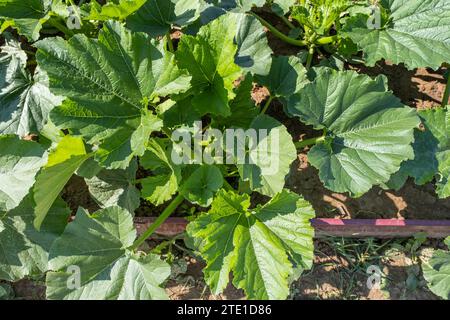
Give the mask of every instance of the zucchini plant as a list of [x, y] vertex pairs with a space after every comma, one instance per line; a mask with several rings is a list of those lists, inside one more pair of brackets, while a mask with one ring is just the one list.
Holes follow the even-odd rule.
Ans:
[[[309, 146], [308, 158], [326, 188], [358, 197], [375, 187], [400, 188], [410, 176], [419, 184], [435, 182], [438, 197], [450, 197], [450, 170], [448, 92], [441, 108], [419, 112], [405, 105], [388, 88], [388, 79], [382, 75], [375, 78], [322, 62], [316, 64], [317, 57], [337, 57], [347, 64], [362, 62], [369, 66], [384, 58], [411, 68], [424, 67], [438, 68], [450, 61], [450, 24], [448, 0], [412, 1], [394, 0], [377, 2], [314, 0], [263, 1], [113, 0], [108, 2], [60, 0], [0, 0], [0, 18], [3, 44], [0, 55], [0, 279], [10, 281], [45, 275], [47, 299], [167, 299], [164, 286], [170, 274], [170, 261], [142, 244], [175, 212], [190, 216], [185, 242], [205, 263], [204, 278], [214, 295], [222, 292], [230, 281], [250, 299], [287, 299], [290, 285], [312, 266], [314, 245], [310, 219], [316, 215], [312, 207], [302, 196], [285, 188], [285, 181], [298, 152]], [[80, 206], [74, 213], [60, 196], [73, 174], [83, 178], [100, 210], [92, 213]], [[296, 142], [283, 123], [269, 115], [273, 100], [283, 103], [285, 113], [323, 134]], [[146, 201], [161, 211], [153, 224], [139, 236], [132, 222], [136, 211]], [[276, 56], [269, 46], [266, 29], [287, 43], [307, 48], [307, 56]], [[284, 35], [260, 15], [264, 12], [284, 21], [291, 32]], [[260, 106], [251, 97], [254, 85], [266, 86], [270, 97]], [[196, 213], [181, 212], [185, 201], [196, 208]], [[374, 10], [380, 14], [379, 24], [375, 29], [372, 22]], [[174, 40], [173, 30], [182, 35]]]

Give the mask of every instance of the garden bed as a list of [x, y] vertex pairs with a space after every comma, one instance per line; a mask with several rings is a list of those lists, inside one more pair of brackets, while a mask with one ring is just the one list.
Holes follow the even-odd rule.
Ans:
[[[8, 296], [11, 285], [22, 298], [83, 299], [247, 298], [251, 299], [354, 298], [450, 298], [445, 275], [450, 262], [450, 228], [450, 123], [448, 101], [449, 87], [447, 56], [450, 36], [449, 2], [437, 0], [424, 3], [396, 0], [368, 5], [343, 0], [263, 2], [189, 1], [178, 7], [181, 2], [156, 0], [120, 2], [88, 1], [82, 4], [36, 0], [39, 8], [30, 19], [27, 9], [13, 0], [0, 4], [1, 54], [0, 178], [0, 260], [1, 295]], [[382, 267], [383, 287], [374, 293], [366, 282], [372, 266]], [[32, 19], [33, 30], [21, 24]], [[267, 161], [277, 166], [267, 172]], [[80, 278], [72, 286], [72, 273]], [[425, 27], [416, 17], [428, 19]]]

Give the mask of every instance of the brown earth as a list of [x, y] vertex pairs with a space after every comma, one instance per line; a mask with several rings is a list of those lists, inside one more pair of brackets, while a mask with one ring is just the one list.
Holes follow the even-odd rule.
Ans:
[[[386, 249], [376, 251], [369, 246], [363, 247], [367, 252], [360, 252], [358, 256], [352, 249], [358, 250], [362, 245], [354, 242], [344, 243], [349, 249], [346, 253], [337, 252], [336, 245], [329, 241], [315, 241], [316, 253], [312, 269], [304, 273], [300, 279], [292, 284], [289, 299], [300, 300], [325, 299], [395, 300], [435, 300], [439, 298], [429, 291], [421, 273], [420, 260], [430, 257], [432, 250], [425, 248], [417, 252], [417, 257], [398, 249], [388, 241], [378, 242], [373, 246]], [[244, 291], [234, 288], [230, 283], [221, 295], [212, 295], [204, 281], [202, 273], [203, 263], [192, 258], [186, 256], [183, 260], [186, 266], [184, 272], [177, 275], [169, 281], [166, 290], [171, 299], [182, 300], [182, 299], [227, 300], [245, 299]], [[378, 266], [383, 274], [380, 288], [368, 289], [367, 284], [368, 275], [365, 270], [372, 265]], [[441, 243], [435, 240], [431, 240], [426, 243], [426, 247], [440, 247]], [[397, 243], [405, 245], [405, 241]]]

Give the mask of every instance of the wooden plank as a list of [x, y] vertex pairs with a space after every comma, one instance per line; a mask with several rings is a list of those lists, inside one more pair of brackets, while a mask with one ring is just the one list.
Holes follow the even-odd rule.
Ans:
[[367, 219], [314, 219], [312, 223], [315, 229], [316, 237], [334, 236], [339, 237], [352, 237], [357, 238], [364, 237], [387, 238], [400, 238], [411, 237], [415, 234], [421, 232], [426, 233], [429, 238], [444, 238], [450, 235], [450, 221], [442, 220], [409, 220], [387, 219], [375, 219], [371, 220]]
[[[419, 232], [425, 232], [429, 238], [444, 238], [450, 235], [450, 220], [409, 220], [387, 219], [312, 219], [311, 223], [315, 229], [315, 238], [322, 238], [328, 236], [362, 238], [366, 237], [383, 238], [399, 238], [410, 237]], [[169, 218], [155, 233], [163, 236], [174, 236], [184, 232], [188, 222], [182, 218]], [[156, 219], [147, 217], [136, 217], [135, 223], [138, 233], [141, 234]]]

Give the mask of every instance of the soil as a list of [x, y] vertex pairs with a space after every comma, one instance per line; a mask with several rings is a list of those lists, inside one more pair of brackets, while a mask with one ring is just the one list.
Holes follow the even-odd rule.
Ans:
[[[434, 300], [439, 299], [427, 287], [420, 270], [419, 261], [430, 256], [431, 251], [426, 248], [419, 251], [417, 260], [412, 259], [410, 255], [388, 246], [379, 256], [371, 257], [366, 257], [367, 261], [358, 261], [352, 257], [346, 257], [336, 252], [332, 245], [321, 241], [315, 241], [316, 253], [313, 268], [292, 285], [290, 299], [299, 300], [326, 299], [394, 300]], [[167, 292], [171, 299], [235, 300], [245, 299], [244, 293], [230, 285], [219, 295], [212, 295], [203, 279], [202, 270], [205, 264], [192, 258], [186, 258], [187, 267], [186, 271], [170, 281], [167, 286]], [[380, 287], [370, 289], [366, 286], [368, 277], [366, 270], [369, 265], [378, 266], [383, 274]], [[432, 240], [425, 246], [438, 246]]]

